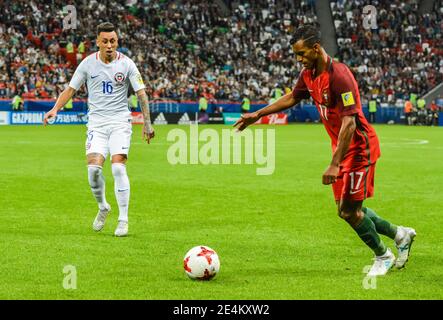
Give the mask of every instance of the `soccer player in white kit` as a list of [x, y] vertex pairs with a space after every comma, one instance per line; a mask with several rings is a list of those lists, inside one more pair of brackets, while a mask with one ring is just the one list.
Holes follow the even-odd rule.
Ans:
[[88, 117], [86, 145], [86, 152], [88, 167], [88, 179], [93, 194], [98, 203], [99, 211], [93, 223], [93, 230], [98, 231], [103, 229], [106, 218], [111, 209], [105, 197], [105, 184], [102, 172], [103, 165], [109, 153], [111, 157], [112, 173], [115, 181], [114, 188], [119, 210], [118, 224], [114, 234], [118, 236], [126, 236], [128, 232], [128, 209], [130, 193], [130, 185], [126, 170], [126, 164], [132, 132], [131, 115], [128, 106], [127, 97], [129, 85], [131, 85], [136, 93], [139, 101], [144, 119], [143, 138], [149, 143], [155, 134], [154, 130], [151, 124], [148, 100], [142, 78], [135, 64], [131, 59], [117, 51], [118, 39], [114, 26], [108, 21], [97, 26], [97, 44], [99, 51], [90, 55], [83, 60], [77, 68], [68, 86], [59, 96], [54, 107], [43, 116], [45, 126], [50, 118], [56, 117], [58, 111], [71, 99], [75, 92], [86, 82], [88, 91]]

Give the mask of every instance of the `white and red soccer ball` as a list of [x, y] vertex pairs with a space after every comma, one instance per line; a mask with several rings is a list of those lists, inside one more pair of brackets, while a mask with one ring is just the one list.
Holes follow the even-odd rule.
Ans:
[[196, 246], [187, 252], [184, 258], [184, 268], [185, 272], [191, 279], [204, 280], [210, 280], [219, 272], [220, 268], [220, 263], [219, 258], [216, 252], [212, 249], [206, 246]]

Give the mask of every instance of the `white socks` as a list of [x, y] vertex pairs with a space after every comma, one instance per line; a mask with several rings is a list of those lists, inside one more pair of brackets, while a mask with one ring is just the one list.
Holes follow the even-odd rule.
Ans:
[[[130, 193], [130, 186], [125, 164], [119, 163], [112, 163], [112, 172], [115, 182], [114, 186], [116, 198], [119, 208], [119, 221], [128, 221], [128, 209]], [[96, 199], [100, 210], [104, 209], [108, 206], [105, 195], [105, 183], [102, 172], [102, 167], [97, 165], [88, 165], [88, 179], [92, 192]]]
[[394, 240], [397, 244], [400, 243], [405, 236], [406, 234], [406, 232], [402, 226], [398, 226], [397, 228], [397, 232]]
[[88, 165], [88, 179], [91, 189], [91, 190], [97, 201], [100, 210], [106, 209], [107, 205], [107, 204], [105, 196], [105, 182], [102, 173], [102, 167], [97, 165]]
[[115, 184], [114, 185], [115, 193], [117, 201], [119, 208], [119, 216], [118, 221], [128, 221], [128, 209], [130, 193], [130, 186], [125, 164], [119, 163], [112, 163], [112, 173], [114, 177]]

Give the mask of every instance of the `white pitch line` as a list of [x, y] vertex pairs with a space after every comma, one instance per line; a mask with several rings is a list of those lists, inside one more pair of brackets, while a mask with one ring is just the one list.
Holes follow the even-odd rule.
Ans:
[[[17, 140], [12, 143], [15, 144], [22, 144], [26, 145], [28, 144], [61, 145], [83, 145], [83, 142], [65, 141], [33, 141], [21, 140]], [[421, 139], [400, 139], [404, 141], [390, 142], [382, 142], [380, 146], [394, 146], [417, 145], [425, 145], [429, 144], [429, 140]], [[288, 141], [276, 142], [277, 145], [294, 145], [307, 144], [311, 145], [315, 144], [317, 145], [321, 145], [330, 144], [326, 141], [316, 141], [312, 142], [304, 141], [294, 141], [290, 142]], [[154, 142], [153, 140], [152, 145], [172, 145], [174, 142]], [[139, 141], [134, 141], [130, 143], [133, 145], [144, 145], [148, 143]], [[205, 144], [204, 141], [201, 141], [201, 145]], [[433, 148], [439, 148], [438, 146]]]
[[399, 139], [403, 141], [397, 142], [383, 142], [382, 141], [381, 146], [397, 146], [414, 145], [424, 145], [429, 144], [429, 140], [421, 139]]

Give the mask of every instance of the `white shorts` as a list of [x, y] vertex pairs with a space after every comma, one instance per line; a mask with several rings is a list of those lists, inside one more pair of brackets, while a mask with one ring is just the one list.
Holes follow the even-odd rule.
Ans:
[[85, 145], [86, 149], [86, 155], [93, 153], [99, 153], [106, 159], [109, 153], [112, 156], [118, 154], [123, 154], [128, 155], [129, 151], [132, 132], [132, 124], [117, 124], [119, 125], [114, 125], [92, 128], [88, 128], [86, 141]]

